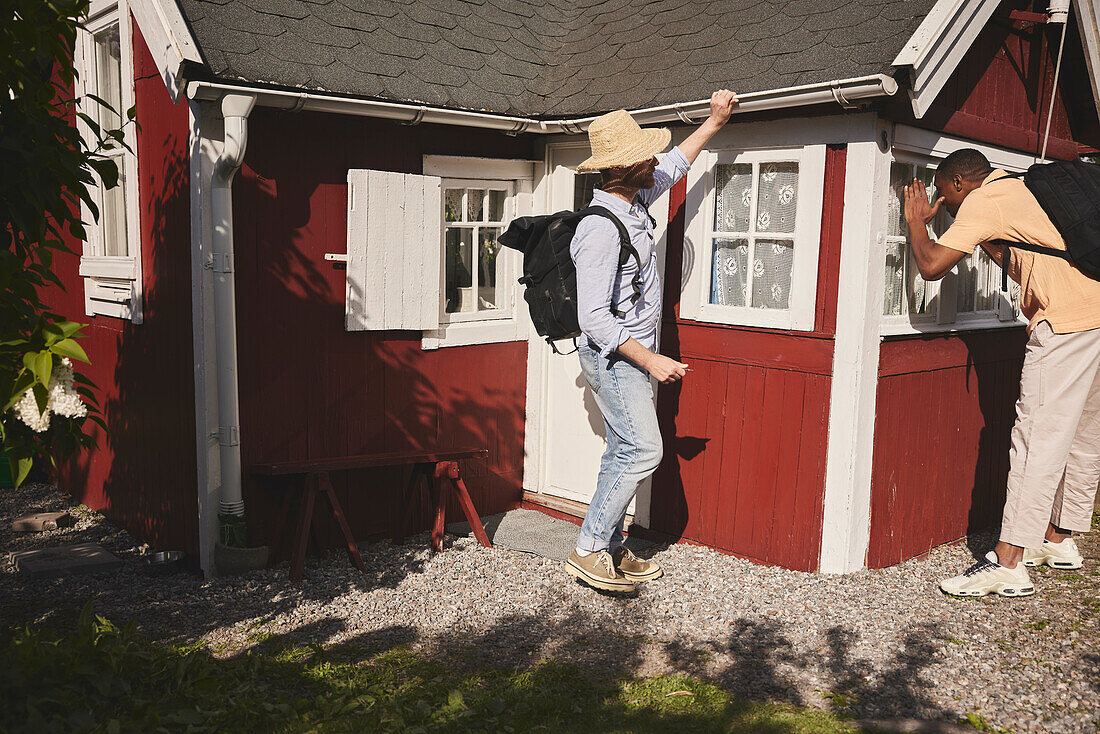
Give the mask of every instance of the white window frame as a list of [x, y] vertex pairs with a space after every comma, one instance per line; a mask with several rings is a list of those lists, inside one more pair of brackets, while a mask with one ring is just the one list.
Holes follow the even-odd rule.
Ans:
[[[931, 306], [930, 313], [912, 319], [908, 314], [882, 316], [881, 334], [885, 336], [1016, 327], [1027, 323], [1019, 311], [1019, 285], [1009, 280], [1009, 298], [999, 294], [997, 309], [988, 311], [957, 313], [959, 275], [957, 265], [939, 281], [925, 283]], [[934, 167], [950, 153], [963, 148], [974, 148], [983, 153], [994, 167], [1010, 172], [1022, 171], [1037, 161], [1036, 157], [905, 125], [896, 125], [893, 132], [893, 143], [888, 154], [889, 161]], [[883, 218], [891, 216], [885, 198], [894, 195], [889, 186], [890, 164], [885, 169], [886, 181], [880, 184]], [[888, 231], [889, 219], [885, 219], [884, 232]], [[967, 257], [977, 258], [977, 250]], [[881, 271], [885, 275], [885, 260]], [[907, 294], [902, 300], [907, 303]]]
[[[518, 287], [522, 261], [521, 254], [508, 248], [501, 248], [498, 253], [498, 283], [506, 286], [498, 289], [502, 297], [497, 309], [469, 312], [447, 313], [445, 306], [446, 263], [445, 246], [446, 218], [442, 214], [439, 238], [441, 251], [438, 300], [440, 312], [440, 328], [423, 332], [422, 349], [429, 350], [445, 347], [527, 340], [528, 319]], [[450, 188], [504, 188], [512, 193], [505, 198], [502, 233], [514, 217], [532, 213], [533, 161], [426, 155], [423, 159], [423, 174], [441, 177], [441, 206], [446, 207], [445, 191]]]
[[[102, 197], [98, 185], [88, 191], [101, 214], [100, 221], [95, 221], [86, 202], [81, 201], [81, 214], [88, 236], [82, 245], [79, 273], [84, 278], [85, 312], [88, 316], [100, 315], [126, 319], [136, 324], [142, 323], [142, 290], [141, 233], [139, 213], [139, 188], [136, 129], [126, 118], [126, 111], [135, 105], [135, 90], [131, 15], [127, 0], [92, 0], [84, 30], [79, 30], [74, 51], [74, 66], [79, 76], [74, 82], [76, 95], [80, 98], [79, 110], [94, 118], [98, 117], [99, 105], [85, 95], [97, 93], [95, 63], [94, 35], [115, 24], [119, 25], [121, 80], [121, 109], [117, 110], [123, 121], [124, 139], [132, 150], [120, 149], [114, 156], [126, 183], [125, 198], [126, 235], [128, 256], [109, 256], [105, 254]], [[78, 130], [91, 149], [99, 143], [90, 127], [77, 117]]]
[[[685, 227], [685, 259], [691, 258], [692, 265], [685, 280], [681, 300], [681, 318], [696, 321], [797, 331], [812, 331], [814, 327], [818, 263], [820, 243], [826, 146], [822, 143], [802, 146], [711, 150], [702, 152], [689, 174], [686, 208], [690, 218]], [[756, 163], [778, 163], [796, 162], [799, 166], [796, 219], [789, 308], [783, 310], [710, 304], [713, 256], [715, 175], [717, 164]]]

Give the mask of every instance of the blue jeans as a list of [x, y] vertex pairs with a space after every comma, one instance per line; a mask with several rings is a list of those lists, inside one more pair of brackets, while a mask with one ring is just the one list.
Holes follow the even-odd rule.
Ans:
[[654, 390], [650, 375], [632, 362], [615, 354], [609, 360], [601, 358], [598, 352], [583, 342], [578, 349], [582, 372], [591, 388], [605, 423], [607, 442], [596, 484], [596, 490], [582, 525], [577, 547], [587, 551], [614, 550], [623, 543], [623, 525], [628, 507], [642, 481], [653, 473], [661, 461], [663, 450], [654, 401]]

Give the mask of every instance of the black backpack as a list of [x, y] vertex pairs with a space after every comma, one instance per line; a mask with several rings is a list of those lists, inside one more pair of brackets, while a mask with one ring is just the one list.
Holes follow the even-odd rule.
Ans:
[[1002, 290], [1007, 290], [1008, 268], [1012, 248], [1020, 249], [1065, 259], [1089, 277], [1100, 279], [1100, 166], [1077, 160], [1032, 165], [1023, 174], [1010, 174], [996, 180], [1022, 177], [1024, 183], [1062, 236], [1066, 245], [1066, 251], [1031, 244], [998, 239], [991, 242], [1006, 246], [1002, 272]]
[[[619, 273], [632, 256], [638, 264], [638, 273], [632, 280], [633, 292], [631, 305], [641, 297], [641, 264], [639, 254], [633, 246], [623, 223], [607, 209], [597, 204], [575, 212], [564, 211], [549, 215], [522, 217], [514, 220], [498, 240], [500, 244], [523, 253], [523, 276], [518, 281], [525, 286], [524, 297], [528, 304], [531, 318], [538, 334], [544, 337], [556, 353], [555, 340], [578, 337], [581, 333], [578, 319], [576, 272], [569, 247], [581, 220], [590, 215], [603, 216], [615, 224], [620, 239]], [[612, 301], [611, 312], [621, 319], [625, 314]]]

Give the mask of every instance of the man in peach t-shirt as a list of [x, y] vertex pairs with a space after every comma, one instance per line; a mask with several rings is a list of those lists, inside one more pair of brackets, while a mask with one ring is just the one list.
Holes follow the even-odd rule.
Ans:
[[[954, 596], [1025, 596], [1035, 593], [1026, 567], [1043, 564], [1062, 569], [1079, 568], [1083, 562], [1070, 533], [1089, 531], [1100, 470], [1100, 282], [1087, 276], [1062, 258], [1011, 248], [1007, 266], [1008, 275], [1021, 285], [1021, 309], [1029, 321], [1029, 338], [1024, 359], [1016, 418], [1011, 437], [1009, 477], [999, 541], [994, 549], [960, 576], [942, 580], [939, 588]], [[965, 148], [947, 156], [934, 175], [939, 198], [930, 204], [924, 185], [916, 180], [905, 189], [905, 212], [913, 255], [924, 280], [938, 280], [979, 245], [1003, 268], [1006, 248], [990, 241], [1000, 239], [1066, 250], [1064, 240], [1023, 182], [991, 167], [982, 152]], [[925, 227], [943, 205], [956, 221], [934, 242]]]

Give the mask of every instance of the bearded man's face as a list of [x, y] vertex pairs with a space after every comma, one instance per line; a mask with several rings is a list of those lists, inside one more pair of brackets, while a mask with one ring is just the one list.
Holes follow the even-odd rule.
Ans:
[[654, 156], [649, 159], [624, 167], [612, 167], [611, 172], [613, 181], [625, 188], [634, 189], [647, 189], [655, 186], [654, 172], [658, 162]]

